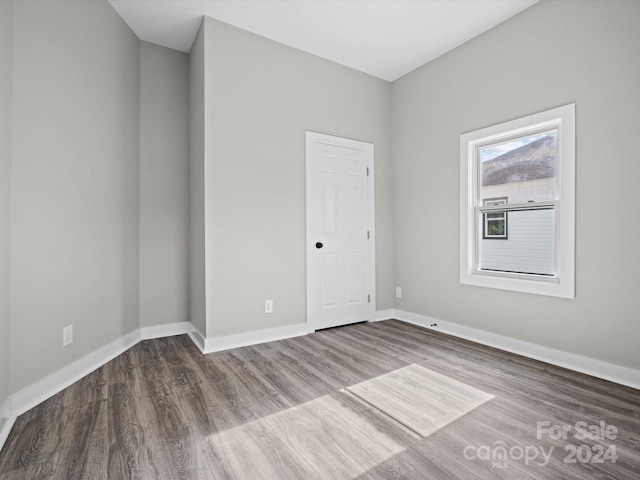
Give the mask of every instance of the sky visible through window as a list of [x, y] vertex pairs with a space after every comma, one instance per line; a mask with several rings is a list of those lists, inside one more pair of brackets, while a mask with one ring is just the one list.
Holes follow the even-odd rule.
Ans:
[[519, 139], [481, 149], [480, 154], [481, 158], [481, 162], [491, 160], [499, 156], [523, 146], [531, 143], [548, 135], [551, 132], [544, 132], [536, 135], [524, 137]]

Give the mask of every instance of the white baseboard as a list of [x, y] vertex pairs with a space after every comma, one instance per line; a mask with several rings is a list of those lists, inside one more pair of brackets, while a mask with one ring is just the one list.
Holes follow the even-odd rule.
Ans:
[[626, 367], [538, 345], [447, 321], [400, 310], [386, 311], [382, 319], [395, 319], [440, 332], [517, 354], [582, 373], [640, 390], [640, 371]]
[[[203, 353], [209, 353], [274, 341], [306, 335], [312, 331], [308, 323], [277, 327], [218, 337], [205, 338], [204, 341]], [[197, 332], [198, 336], [202, 337], [201, 333]], [[199, 342], [194, 343], [199, 346]]]
[[140, 336], [142, 340], [166, 337], [185, 334], [189, 334], [194, 328], [189, 321], [155, 326], [143, 327], [140, 328]]
[[135, 345], [141, 340], [184, 334], [191, 332], [191, 325], [188, 321], [170, 324], [147, 327], [137, 329], [111, 342], [16, 393], [12, 397], [12, 409], [15, 416], [20, 415], [92, 372]]
[[382, 321], [391, 319], [395, 318], [396, 312], [394, 309], [386, 309], [384, 310], [380, 310], [375, 312], [375, 319], [372, 321], [375, 322]]
[[10, 397], [6, 399], [0, 411], [0, 451], [4, 444], [17, 417], [14, 413], [12, 403], [14, 398]]
[[141, 341], [140, 330], [137, 329], [111, 342], [40, 380], [19, 391], [13, 395], [13, 411], [15, 416], [19, 416], [95, 370]]
[[189, 324], [191, 328], [188, 334], [191, 339], [198, 349], [204, 354], [205, 352], [205, 343], [206, 345], [205, 337], [199, 329], [195, 327], [191, 322]]
[[3, 445], [16, 418], [90, 373], [138, 343], [141, 339], [140, 329], [137, 329], [103, 346], [83, 357], [19, 391], [8, 398], [0, 413], [0, 450]]

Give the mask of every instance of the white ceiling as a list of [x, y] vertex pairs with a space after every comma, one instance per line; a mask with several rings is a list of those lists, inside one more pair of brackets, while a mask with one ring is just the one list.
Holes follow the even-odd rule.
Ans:
[[394, 80], [500, 23], [537, 2], [539, 0], [109, 0], [110, 4], [142, 40], [186, 52], [190, 50], [202, 18], [205, 15], [276, 41], [389, 81]]

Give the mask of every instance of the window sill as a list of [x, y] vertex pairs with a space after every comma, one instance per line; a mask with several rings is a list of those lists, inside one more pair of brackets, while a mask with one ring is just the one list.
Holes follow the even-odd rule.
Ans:
[[575, 298], [574, 285], [569, 282], [562, 282], [560, 278], [551, 276], [483, 271], [475, 271], [473, 272], [461, 272], [460, 279], [460, 284], [519, 292], [573, 299]]

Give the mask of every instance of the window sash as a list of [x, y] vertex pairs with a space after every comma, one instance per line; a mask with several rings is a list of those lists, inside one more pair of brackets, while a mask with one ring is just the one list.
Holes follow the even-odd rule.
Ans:
[[489, 213], [500, 213], [514, 211], [547, 209], [554, 208], [559, 208], [561, 202], [557, 200], [553, 201], [535, 202], [516, 204], [492, 205], [475, 205], [476, 214]]
[[[487, 213], [481, 214], [482, 218], [483, 226], [482, 239], [508, 239], [507, 222], [507, 212], [501, 212], [499, 213]], [[490, 233], [491, 228], [490, 228], [492, 224], [503, 224], [502, 229], [503, 233]], [[492, 218], [491, 215], [496, 215]]]

